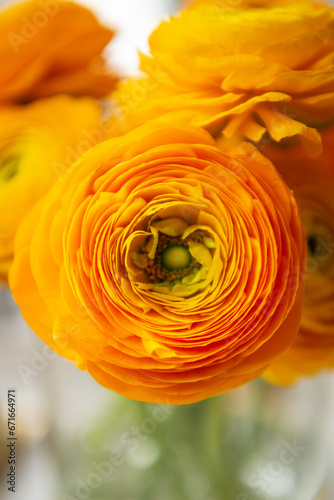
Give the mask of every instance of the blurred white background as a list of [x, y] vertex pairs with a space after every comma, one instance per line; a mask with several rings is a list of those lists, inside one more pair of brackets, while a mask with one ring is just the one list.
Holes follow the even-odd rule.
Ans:
[[97, 15], [102, 23], [106, 24], [115, 28], [117, 34], [115, 39], [108, 50], [109, 59], [122, 75], [132, 75], [138, 71], [138, 50], [145, 52], [148, 50], [148, 38], [153, 29], [157, 26], [162, 19], [167, 18], [169, 14], [176, 11], [178, 0], [124, 0], [120, 1], [114, 0], [81, 0], [78, 2], [94, 11]]

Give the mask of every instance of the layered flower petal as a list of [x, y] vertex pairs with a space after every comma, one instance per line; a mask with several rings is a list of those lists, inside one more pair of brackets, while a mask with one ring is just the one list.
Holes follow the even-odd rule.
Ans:
[[124, 136], [104, 142], [89, 151], [53, 187], [46, 197], [43, 206], [37, 206], [21, 225], [16, 241], [15, 258], [10, 275], [11, 290], [27, 322], [49, 346], [87, 371], [101, 384], [132, 399], [173, 404], [191, 403], [236, 387], [260, 375], [279, 354], [293, 342], [300, 323], [303, 275], [306, 247], [304, 234], [294, 198], [270, 162], [254, 149], [250, 155], [227, 155], [220, 151], [209, 134], [200, 128], [143, 126]]
[[98, 102], [92, 98], [81, 98], [77, 99], [65, 96], [60, 96], [41, 100], [25, 106], [4, 107], [0, 109], [0, 265], [0, 281], [6, 281], [9, 267], [12, 261], [14, 249], [14, 240], [17, 229], [21, 221], [32, 207], [49, 189], [56, 179], [64, 173], [80, 155], [97, 143], [102, 134], [99, 128], [101, 112]]
[[334, 121], [334, 10], [315, 2], [297, 0], [287, 5], [282, 2], [271, 2], [258, 6], [256, 2], [240, 2], [236, 7], [209, 1], [185, 11], [160, 25], [152, 34], [149, 41], [152, 56], [141, 56], [141, 68], [148, 75], [138, 80], [131, 79], [122, 84], [115, 97], [119, 105], [120, 123], [127, 130], [149, 120], [156, 120], [161, 123], [182, 122], [190, 123], [203, 127], [216, 136], [222, 131], [227, 137], [238, 133], [257, 143], [267, 133], [277, 142], [287, 137], [300, 136], [309, 152], [313, 157], [321, 152], [321, 142], [317, 127]]
[[90, 95], [102, 98], [110, 92], [117, 78], [108, 71], [102, 54], [103, 50], [113, 36], [113, 31], [100, 25], [93, 13], [78, 4], [65, 0], [30, 0], [0, 9], [0, 58], [3, 69], [0, 74], [0, 102], [24, 102], [61, 93], [67, 93], [73, 95]]
[[334, 129], [330, 128], [322, 133], [322, 137], [324, 148], [322, 155], [313, 161], [309, 159], [301, 147], [281, 147], [271, 145], [263, 151], [274, 163], [279, 170], [286, 182], [294, 192], [300, 211], [305, 230], [308, 248], [308, 255], [305, 278], [305, 287], [302, 317], [300, 331], [292, 347], [275, 362], [266, 375], [269, 380], [277, 383], [286, 384], [294, 382], [298, 377], [315, 373], [325, 368], [334, 368], [334, 362], [334, 199], [333, 195], [334, 185]]

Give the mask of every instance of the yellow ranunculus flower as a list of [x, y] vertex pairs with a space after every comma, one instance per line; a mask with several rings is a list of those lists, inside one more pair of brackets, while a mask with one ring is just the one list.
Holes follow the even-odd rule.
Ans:
[[324, 148], [322, 155], [314, 160], [310, 160], [301, 147], [289, 147], [283, 148], [272, 145], [267, 147], [264, 152], [274, 163], [288, 185], [294, 192], [300, 211], [305, 230], [308, 247], [308, 255], [305, 279], [305, 286], [302, 317], [300, 331], [292, 347], [277, 360], [266, 375], [269, 380], [277, 383], [288, 384], [294, 381], [300, 376], [315, 373], [325, 368], [334, 368], [334, 127], [322, 132], [322, 137]]
[[6, 281], [9, 267], [13, 258], [14, 238], [20, 222], [37, 200], [45, 194], [57, 178], [83, 153], [98, 142], [101, 134], [99, 130], [100, 110], [98, 102], [92, 98], [74, 98], [67, 96], [59, 96], [40, 100], [26, 106], [8, 107], [0, 108], [0, 281]]
[[93, 13], [76, 3], [64, 0], [31, 0], [0, 8], [0, 59], [2, 69], [0, 73], [0, 102], [24, 102], [61, 93], [76, 95], [91, 95], [99, 98], [107, 95], [113, 87], [116, 77], [108, 72], [105, 66], [105, 61], [101, 53], [113, 35], [113, 31], [100, 25]]
[[237, 132], [258, 143], [267, 131], [274, 141], [280, 141], [284, 138], [299, 135], [314, 156], [321, 152], [320, 136], [315, 127], [334, 121], [334, 10], [327, 6], [308, 1], [298, 1], [285, 6], [246, 8], [220, 8], [215, 5], [205, 5], [187, 10], [160, 25], [151, 35], [149, 41], [152, 56], [141, 56], [141, 69], [150, 76], [137, 80], [127, 80], [114, 95], [120, 107], [120, 119], [126, 130], [152, 119], [165, 123], [185, 122], [204, 127], [215, 136], [222, 131], [228, 138]]
[[253, 154], [229, 156], [220, 151], [209, 134], [201, 128], [144, 126], [121, 137], [104, 142], [93, 148], [73, 166], [30, 213], [20, 227], [15, 245], [15, 258], [10, 273], [10, 287], [26, 321], [52, 349], [75, 362], [79, 368], [86, 370], [101, 384], [125, 396], [142, 401], [176, 404], [195, 402], [239, 386], [263, 373], [273, 360], [293, 342], [299, 328], [306, 249], [305, 238], [295, 200], [271, 163], [254, 149]]

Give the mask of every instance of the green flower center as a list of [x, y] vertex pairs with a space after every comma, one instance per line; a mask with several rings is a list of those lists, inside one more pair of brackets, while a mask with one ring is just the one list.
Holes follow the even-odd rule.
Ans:
[[215, 251], [215, 242], [201, 226], [195, 225], [190, 225], [181, 218], [173, 217], [166, 219], [154, 220], [149, 223], [147, 237], [142, 241], [139, 251], [129, 253], [135, 267], [146, 272], [146, 282], [154, 284], [153, 290], [162, 293], [180, 293], [183, 297], [202, 288], [200, 284], [206, 280], [212, 263], [213, 255]]
[[334, 236], [333, 229], [325, 222], [321, 218], [317, 218], [312, 213], [310, 216], [304, 215], [303, 220], [306, 236], [309, 263], [311, 269], [316, 269], [317, 273], [323, 274], [327, 274], [330, 268], [333, 268], [334, 264]]
[[4, 181], [6, 182], [13, 178], [17, 174], [19, 170], [20, 158], [16, 157], [6, 157], [1, 161], [0, 159], [0, 178]]
[[317, 237], [314, 235], [312, 235], [308, 237], [307, 242], [308, 250], [312, 256], [316, 256], [319, 244], [318, 245]]
[[191, 263], [192, 259], [191, 255], [189, 251], [185, 246], [177, 245], [173, 245], [164, 250], [161, 256], [161, 260], [163, 267], [169, 270], [172, 270], [186, 268]]
[[188, 275], [193, 271], [195, 267], [201, 267], [198, 263], [192, 256], [190, 252], [187, 239], [183, 240], [179, 237], [171, 237], [164, 234], [160, 234], [155, 254], [154, 259], [149, 259], [146, 267], [146, 271], [150, 280], [154, 282], [171, 281], [182, 278]]

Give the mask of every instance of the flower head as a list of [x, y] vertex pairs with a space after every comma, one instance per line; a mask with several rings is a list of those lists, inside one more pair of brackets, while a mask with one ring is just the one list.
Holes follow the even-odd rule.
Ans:
[[152, 119], [165, 123], [187, 122], [203, 127], [216, 136], [222, 131], [227, 136], [232, 136], [237, 132], [258, 143], [267, 132], [275, 142], [287, 137], [300, 136], [311, 154], [316, 155], [321, 151], [320, 135], [314, 127], [331, 122], [334, 118], [334, 9], [311, 1], [297, 1], [287, 5], [251, 7], [247, 2], [241, 2], [239, 8], [229, 8], [209, 2], [182, 12], [178, 17], [173, 17], [167, 22], [162, 22], [149, 39], [151, 56], [141, 56], [141, 68], [148, 76], [138, 80], [129, 80], [122, 84], [115, 97], [118, 102], [124, 127], [128, 129]]
[[301, 147], [292, 147], [281, 148], [277, 146], [269, 146], [263, 151], [274, 163], [288, 185], [294, 192], [300, 211], [305, 230], [308, 249], [302, 317], [300, 331], [292, 347], [277, 360], [266, 375], [268, 379], [274, 382], [286, 384], [293, 382], [300, 376], [315, 373], [322, 369], [334, 367], [334, 216], [334, 199], [333, 195], [334, 181], [334, 127], [322, 133], [324, 149], [322, 155], [315, 160], [311, 161]]
[[300, 322], [303, 270], [306, 245], [297, 207], [291, 194], [271, 164], [254, 149], [252, 155], [228, 156], [217, 149], [210, 135], [201, 129], [189, 127], [146, 127], [137, 129], [122, 137], [104, 142], [89, 151], [53, 187], [43, 202], [33, 210], [21, 226], [16, 242], [15, 260], [10, 275], [11, 289], [26, 321], [48, 345], [86, 370], [103, 385], [131, 398], [145, 401], [176, 404], [191, 403], [236, 387], [261, 374], [275, 357], [293, 342]]
[[38, 98], [63, 93], [74, 95], [89, 95], [100, 97], [108, 95], [117, 79], [106, 70], [102, 51], [113, 36], [113, 31], [100, 25], [93, 13], [78, 4], [65, 0], [30, 0], [0, 9], [0, 59], [4, 70], [0, 72], [0, 102], [26, 102]]
[[76, 99], [65, 96], [59, 96], [41, 100], [25, 106], [2, 107], [0, 111], [0, 211], [1, 215], [0, 224], [0, 281], [6, 281], [9, 268], [13, 258], [15, 234], [21, 221], [34, 204], [44, 195], [59, 176], [87, 149], [97, 142], [97, 133], [93, 138], [93, 132], [98, 130], [100, 118], [100, 108], [97, 102], [91, 98], [84, 98]]

